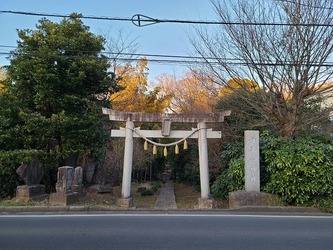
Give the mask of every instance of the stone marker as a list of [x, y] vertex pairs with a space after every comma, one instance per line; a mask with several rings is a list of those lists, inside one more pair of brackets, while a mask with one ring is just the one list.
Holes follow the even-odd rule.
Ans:
[[244, 140], [245, 144], [244, 148], [245, 160], [245, 190], [237, 190], [239, 191], [229, 193], [229, 208], [236, 208], [244, 206], [262, 206], [267, 205], [267, 201], [270, 196], [267, 194], [260, 192], [260, 172], [259, 149], [259, 131], [246, 130], [244, 134]]
[[21, 165], [16, 171], [18, 175], [22, 178], [26, 185], [21, 185], [16, 188], [16, 200], [19, 201], [44, 200], [47, 196], [47, 194], [45, 194], [45, 186], [40, 184], [39, 184], [43, 176], [43, 168], [41, 162], [36, 159], [34, 159], [29, 163]]
[[[74, 168], [69, 166], [58, 167], [57, 179], [56, 188], [56, 193], [51, 194], [49, 198], [49, 201], [50, 205], [64, 205], [66, 206], [76, 202], [79, 198], [80, 198], [81, 194], [77, 192], [74, 192]], [[79, 168], [77, 171], [77, 182], [75, 183], [79, 183], [79, 179], [82, 178], [79, 176], [80, 170]]]
[[245, 190], [248, 191], [253, 191], [260, 192], [260, 173], [259, 150], [259, 131], [250, 130], [246, 130], [248, 131], [245, 131], [245, 149], [244, 147], [245, 155]]
[[23, 180], [28, 186], [31, 185], [39, 184], [42, 178], [44, 173], [43, 171], [42, 164], [37, 160], [35, 159], [30, 162], [31, 163], [21, 165], [16, 171], [16, 172]]
[[95, 173], [96, 163], [92, 162], [88, 162], [86, 166], [82, 166], [85, 168], [85, 179], [88, 183], [92, 183], [94, 174]]
[[83, 187], [82, 183], [83, 177], [83, 171], [82, 167], [79, 166], [74, 169], [74, 173], [73, 190], [75, 192], [82, 193], [83, 191]]
[[73, 184], [74, 172], [74, 168], [69, 166], [65, 166], [58, 168], [57, 178], [56, 189], [57, 193], [64, 194], [68, 194], [73, 192]]

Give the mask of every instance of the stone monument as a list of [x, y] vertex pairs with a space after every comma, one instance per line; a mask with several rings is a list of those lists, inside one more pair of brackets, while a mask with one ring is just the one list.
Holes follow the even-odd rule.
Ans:
[[83, 170], [81, 166], [79, 166], [74, 169], [74, 174], [73, 187], [73, 191], [78, 193], [81, 194], [83, 193], [83, 187], [82, 183], [83, 179]]
[[[79, 192], [74, 192], [74, 173], [75, 171], [73, 167], [69, 166], [58, 167], [57, 179], [56, 188], [56, 193], [51, 194], [49, 199], [49, 203], [52, 205], [66, 205], [66, 206], [76, 202], [80, 196]], [[82, 178], [78, 176], [76, 178], [76, 186], [80, 186], [79, 180], [82, 180]], [[78, 168], [77, 173], [81, 172]]]
[[47, 198], [47, 194], [45, 194], [45, 186], [40, 184], [39, 184], [44, 174], [42, 164], [36, 158], [29, 163], [21, 165], [16, 171], [18, 175], [22, 178], [26, 185], [21, 185], [17, 187], [16, 192], [16, 200], [19, 201], [44, 200], [43, 199]]
[[244, 148], [245, 176], [245, 190], [240, 190], [233, 192], [229, 192], [229, 208], [236, 208], [246, 206], [262, 206], [269, 203], [268, 201], [272, 198], [268, 194], [260, 192], [260, 163], [259, 140], [259, 131], [255, 130], [248, 130], [244, 132]]
[[74, 172], [74, 168], [69, 166], [65, 166], [58, 168], [57, 178], [56, 189], [57, 193], [62, 194], [68, 194], [73, 192], [73, 184]]
[[259, 131], [253, 130], [247, 130], [244, 134], [245, 145], [244, 149], [245, 153], [245, 190], [248, 191], [253, 191], [260, 192], [260, 164], [259, 141]]

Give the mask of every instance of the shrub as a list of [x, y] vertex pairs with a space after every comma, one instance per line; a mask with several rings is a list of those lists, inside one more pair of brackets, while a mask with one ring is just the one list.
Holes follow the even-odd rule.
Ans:
[[240, 157], [230, 161], [229, 166], [216, 180], [213, 184], [212, 187], [211, 192], [212, 190], [212, 196], [215, 198], [220, 198], [227, 199], [228, 197], [228, 193], [233, 191], [240, 190], [245, 188], [244, 158]]
[[[330, 141], [322, 137], [310, 137], [312, 136], [301, 137], [294, 140], [286, 140], [282, 138], [276, 137], [268, 133], [261, 134], [261, 168], [260, 172], [261, 180], [261, 189], [266, 192], [279, 195], [284, 201], [290, 204], [299, 204], [314, 205], [320, 208], [324, 211], [333, 211], [333, 206], [332, 202], [333, 198], [333, 147]], [[227, 166], [213, 184], [211, 189], [213, 197], [226, 199], [229, 192], [244, 189], [244, 159], [241, 153], [244, 150], [240, 142], [235, 144], [228, 146], [222, 156], [224, 161]]]
[[317, 138], [304, 137], [293, 140], [285, 140], [281, 138], [274, 138], [264, 133], [263, 138], [262, 156], [267, 165], [267, 171], [268, 177], [266, 185], [262, 188], [267, 192], [280, 195], [284, 200], [290, 204], [309, 204], [319, 197], [332, 197], [333, 185], [333, 163], [332, 159], [333, 151], [333, 146]]
[[141, 196], [150, 196], [154, 194], [154, 191], [151, 189], [146, 189], [148, 190], [144, 190], [141, 194]]
[[158, 182], [154, 182], [151, 188], [148, 189], [143, 191], [141, 194], [142, 196], [146, 196], [153, 195], [160, 189], [162, 185], [161, 182], [157, 181]]
[[320, 210], [324, 212], [333, 213], [333, 197], [319, 197], [321, 198], [317, 198], [314, 202], [314, 206], [319, 208]]

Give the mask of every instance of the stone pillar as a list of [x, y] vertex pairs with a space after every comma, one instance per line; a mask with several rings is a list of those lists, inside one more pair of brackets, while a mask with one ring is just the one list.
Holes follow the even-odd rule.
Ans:
[[246, 130], [244, 136], [245, 134], [245, 149], [244, 147], [245, 155], [245, 190], [248, 191], [253, 191], [260, 192], [260, 169], [259, 146], [259, 131], [253, 130]]
[[74, 183], [74, 168], [70, 166], [64, 166], [58, 168], [57, 178], [56, 189], [56, 193], [52, 193], [49, 197], [49, 201], [50, 205], [64, 205], [66, 206], [76, 202], [80, 197], [79, 193], [75, 192], [73, 187]]
[[74, 168], [69, 166], [58, 167], [57, 179], [56, 188], [57, 193], [64, 194], [68, 194], [73, 192], [73, 184], [74, 172]]
[[210, 198], [209, 177], [208, 157], [207, 136], [207, 127], [205, 122], [201, 122], [199, 123], [198, 124], [198, 140], [199, 156], [200, 178], [201, 192], [201, 196], [199, 199], [199, 208], [212, 208], [212, 201]]
[[131, 178], [132, 172], [133, 150], [133, 136], [134, 122], [129, 120], [126, 123], [125, 147], [124, 154], [124, 166], [123, 170], [122, 187], [122, 198], [118, 199], [117, 201], [117, 205], [123, 207], [128, 207], [132, 206], [131, 191]]
[[200, 177], [201, 191], [201, 198], [206, 199], [210, 198], [209, 181], [209, 177], [208, 158], [207, 137], [207, 128], [205, 123], [203, 122], [202, 122], [198, 124], [199, 132], [198, 142], [199, 154]]
[[83, 191], [83, 187], [82, 183], [83, 177], [83, 171], [82, 167], [79, 166], [74, 169], [74, 173], [73, 190], [75, 192], [82, 193]]

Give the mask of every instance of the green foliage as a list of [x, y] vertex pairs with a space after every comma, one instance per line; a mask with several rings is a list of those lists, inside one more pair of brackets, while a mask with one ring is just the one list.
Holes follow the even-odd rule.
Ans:
[[162, 185], [160, 181], [156, 181], [158, 182], [154, 182], [151, 188], [148, 189], [143, 191], [141, 194], [143, 196], [148, 196], [153, 195], [160, 189]]
[[[46, 19], [41, 19], [37, 26], [37, 30], [20, 30], [18, 33], [20, 39], [18, 43], [18, 48], [11, 55], [11, 63], [8, 69], [8, 75], [15, 83], [11, 88], [17, 97], [26, 104], [28, 109], [47, 117], [64, 111], [70, 114], [76, 114], [79, 112], [83, 112], [89, 107], [90, 103], [102, 103], [107, 105], [106, 98], [104, 98], [115, 84], [113, 77], [107, 70], [109, 66], [106, 58], [98, 54], [103, 50], [104, 38], [100, 36], [96, 36], [90, 32], [88, 27], [83, 25], [82, 21], [73, 14], [70, 18], [62, 20], [59, 24]], [[96, 95], [100, 95], [98, 99]]]
[[0, 206], [5, 206], [9, 207], [16, 206], [34, 206], [42, 204], [40, 202], [32, 201], [27, 202], [19, 201], [15, 201], [7, 200], [5, 201], [0, 201]]
[[212, 195], [215, 198], [220, 198], [227, 199], [228, 197], [228, 193], [233, 191], [242, 190], [245, 188], [245, 184], [244, 161], [244, 157], [238, 157], [240, 158], [233, 159], [231, 160], [227, 169], [223, 171], [221, 175], [217, 178], [213, 184], [211, 189]]
[[221, 162], [222, 164], [221, 174], [214, 181], [212, 185], [211, 191], [214, 198], [220, 198], [227, 199], [229, 192], [235, 191], [239, 189], [244, 189], [244, 144], [242, 140], [238, 142], [230, 143], [226, 144], [221, 156], [222, 160]]
[[[1, 153], [10, 156], [11, 152], [35, 150], [43, 152], [44, 156], [42, 160], [46, 170], [47, 183], [51, 184], [54, 177], [54, 171], [67, 157], [89, 151], [91, 156], [97, 159], [105, 149], [107, 140], [106, 121], [101, 109], [103, 107], [111, 107], [107, 96], [117, 88], [114, 74], [108, 71], [109, 66], [108, 59], [99, 53], [103, 50], [104, 38], [91, 33], [88, 27], [83, 24], [78, 15], [72, 13], [71, 17], [63, 19], [60, 23], [55, 23], [44, 18], [39, 21], [35, 30], [22, 30], [18, 31], [19, 40], [17, 49], [12, 52], [10, 58], [10, 64], [6, 69], [7, 76], [6, 81], [2, 81], [6, 91], [0, 92], [0, 143]], [[18, 154], [16, 160], [8, 162], [3, 156], [0, 161], [3, 170], [0, 174], [1, 184], [5, 179], [14, 178], [10, 183], [17, 183], [15, 168], [25, 161], [24, 156]], [[1, 188], [7, 194], [10, 188]]]
[[280, 138], [275, 138], [265, 134], [262, 136], [263, 142], [262, 154], [267, 165], [267, 172], [269, 176], [268, 182], [263, 186], [264, 190], [271, 193], [280, 195], [285, 201], [291, 204], [305, 204], [310, 202], [319, 197], [332, 196], [333, 190], [333, 163], [332, 159], [333, 153], [333, 146], [318, 139], [308, 137], [304, 137], [293, 140], [287, 140]]
[[103, 50], [104, 38], [100, 36], [96, 36], [90, 32], [88, 27], [83, 25], [77, 14], [72, 14], [70, 18], [62, 20], [59, 24], [46, 19], [41, 19], [36, 30], [20, 30], [18, 48], [11, 55], [11, 63], [7, 70], [9, 78], [16, 83], [9, 86], [10, 92], [20, 103], [20, 109], [24, 128], [28, 133], [24, 139], [27, 147], [34, 148], [38, 145], [46, 150], [58, 148], [63, 158], [86, 149], [99, 150], [98, 145], [103, 145], [106, 133], [100, 128], [104, 125], [99, 121], [103, 120], [100, 107], [109, 107], [107, 96], [111, 89], [117, 88], [113, 74], [108, 72], [109, 65], [107, 59], [99, 54]]
[[[320, 136], [311, 136], [301, 137], [294, 140], [288, 140], [265, 132], [261, 134], [261, 184], [262, 190], [270, 193], [279, 195], [285, 202], [295, 205], [314, 205], [319, 207], [324, 211], [332, 211], [333, 187], [333, 147], [330, 140], [326, 137]], [[229, 192], [244, 189], [244, 174], [243, 143], [236, 143], [227, 146], [222, 156], [226, 168], [222, 170], [221, 174], [214, 182], [212, 186], [212, 195], [216, 198], [227, 198]]]
[[196, 144], [189, 144], [189, 148], [185, 150], [181, 149], [181, 145], [179, 145], [180, 149], [178, 155], [174, 154], [171, 149], [170, 156], [168, 154], [168, 162], [171, 166], [176, 179], [180, 182], [193, 186], [198, 190], [200, 190], [200, 174], [198, 158], [198, 148]]
[[321, 211], [329, 213], [333, 213], [333, 198], [332, 196], [330, 197], [321, 197], [316, 199], [313, 203], [314, 206], [319, 208]]
[[225, 162], [227, 166], [229, 162], [234, 159], [244, 156], [244, 141], [242, 137], [242, 140], [238, 142], [230, 143], [225, 145], [225, 148], [223, 152], [222, 153], [221, 157], [224, 163]]

